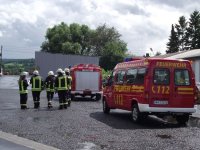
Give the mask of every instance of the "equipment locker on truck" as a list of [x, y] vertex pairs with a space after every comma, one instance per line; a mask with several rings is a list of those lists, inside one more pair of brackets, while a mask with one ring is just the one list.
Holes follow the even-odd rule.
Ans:
[[108, 80], [104, 89], [103, 94], [103, 109], [104, 113], [109, 113], [111, 109], [121, 109], [128, 110], [132, 112], [132, 121], [137, 122], [151, 114], [161, 117], [171, 115], [176, 118], [178, 123], [183, 124], [187, 122], [190, 114], [196, 111], [194, 107], [195, 101], [197, 97], [195, 87], [195, 80], [191, 65], [189, 61], [185, 60], [173, 60], [167, 59], [147, 58], [149, 59], [144, 59], [120, 63], [116, 65], [111, 76]]
[[81, 97], [90, 96], [91, 98], [95, 97], [96, 100], [100, 100], [102, 96], [102, 72], [100, 67], [96, 65], [92, 64], [80, 64], [71, 68], [71, 75], [73, 80], [72, 81], [72, 88], [71, 95], [73, 100], [75, 96], [83, 96]]

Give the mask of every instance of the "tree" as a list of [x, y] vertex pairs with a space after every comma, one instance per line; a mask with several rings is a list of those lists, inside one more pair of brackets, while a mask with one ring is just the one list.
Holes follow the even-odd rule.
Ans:
[[166, 53], [171, 53], [178, 52], [179, 48], [179, 42], [178, 38], [177, 33], [174, 28], [174, 26], [172, 23], [171, 34], [169, 38], [169, 42], [167, 44], [167, 48]]
[[41, 51], [53, 53], [73, 54], [79, 54], [86, 55], [89, 53], [90, 49], [90, 39], [92, 30], [87, 26], [85, 25], [80, 25], [76, 23], [73, 23], [68, 26], [68, 25], [63, 22], [62, 23], [51, 28], [48, 28], [46, 34], [45, 38], [46, 40], [42, 43], [41, 47]]
[[99, 26], [96, 30], [92, 30], [86, 25], [80, 25], [76, 23], [70, 24], [69, 26], [66, 24], [62, 22], [62, 23], [51, 28], [48, 28], [46, 33], [45, 40], [42, 44], [41, 47], [41, 51], [53, 53], [72, 54], [84, 55], [95, 56], [100, 56], [100, 66], [107, 70], [112, 69], [119, 62], [123, 61], [125, 54], [127, 50], [127, 44], [119, 38], [121, 37], [121, 36], [117, 30], [113, 27], [108, 27], [104, 24], [105, 25]]
[[189, 49], [196, 49], [200, 48], [200, 15], [199, 11], [194, 11], [190, 16], [189, 23], [189, 27], [187, 29], [187, 39], [188, 39], [186, 44], [191, 48]]
[[115, 42], [120, 41], [120, 38], [121, 36], [117, 30], [113, 27], [107, 27], [105, 23], [104, 25], [97, 27], [96, 31], [93, 34], [92, 43], [93, 51], [93, 55], [100, 56], [103, 54], [103, 50], [107, 43], [110, 42], [117, 41]]
[[100, 66], [106, 70], [112, 70], [115, 66], [118, 63], [123, 61], [124, 59], [125, 53], [127, 50], [126, 45], [127, 44], [122, 41], [117, 41], [119, 42], [107, 42], [107, 43], [103, 49], [103, 53], [101, 57], [100, 58]]
[[186, 37], [187, 25], [186, 18], [183, 16], [182, 15], [179, 19], [178, 24], [175, 25], [176, 31], [177, 29], [177, 34], [179, 42], [179, 50], [181, 51], [187, 49], [186, 46], [187, 39]]

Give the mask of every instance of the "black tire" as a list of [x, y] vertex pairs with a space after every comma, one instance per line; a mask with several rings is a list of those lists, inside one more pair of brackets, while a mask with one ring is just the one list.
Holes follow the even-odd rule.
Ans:
[[188, 122], [189, 118], [189, 114], [183, 114], [185, 115], [176, 116], [176, 119], [177, 121], [180, 125], [184, 125]]
[[98, 101], [101, 99], [101, 94], [96, 94], [96, 96], [95, 100]]
[[131, 118], [134, 123], [137, 123], [141, 121], [142, 117], [142, 116], [141, 112], [140, 112], [137, 104], [133, 104], [132, 109]]
[[75, 98], [75, 97], [72, 93], [71, 95], [71, 100], [72, 102]]
[[110, 108], [108, 106], [106, 101], [104, 99], [103, 102], [103, 111], [105, 114], [109, 114], [110, 112]]

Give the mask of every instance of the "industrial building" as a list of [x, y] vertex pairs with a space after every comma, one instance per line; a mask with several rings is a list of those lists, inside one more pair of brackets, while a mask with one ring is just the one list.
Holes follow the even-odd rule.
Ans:
[[94, 64], [99, 65], [99, 57], [84, 56], [80, 55], [71, 55], [55, 54], [43, 52], [35, 52], [35, 64], [39, 71], [41, 76], [44, 77], [46, 77], [49, 70], [50, 72], [51, 70], [55, 72], [58, 68], [62, 68], [63, 69], [67, 67], [72, 66], [79, 64]]

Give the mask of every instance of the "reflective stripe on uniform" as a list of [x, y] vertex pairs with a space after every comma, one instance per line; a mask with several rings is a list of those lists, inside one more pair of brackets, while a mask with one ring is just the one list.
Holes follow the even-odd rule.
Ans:
[[[40, 77], [38, 75], [37, 77], [33, 77], [32, 91], [41, 91], [42, 90], [41, 83], [42, 82]], [[39, 85], [36, 85], [36, 81], [38, 80], [39, 81]], [[37, 87], [36, 88], [36, 86], [37, 86]]]
[[48, 88], [47, 86], [46, 91], [51, 92], [55, 92], [54, 87], [55, 89], [54, 84], [52, 88], [51, 86], [51, 83], [48, 83]]
[[24, 84], [23, 79], [21, 82], [20, 80], [19, 86], [20, 86], [19, 90], [21, 90], [19, 92], [20, 94], [24, 94], [28, 93], [28, 90], [24, 90]]
[[27, 106], [27, 104], [21, 104], [21, 106]]
[[67, 78], [69, 82], [68, 84], [67, 82], [67, 86], [69, 90], [71, 90], [72, 78], [71, 76], [67, 76]]
[[58, 77], [58, 88], [57, 89], [58, 91], [63, 90], [67, 90], [67, 87], [66, 76], [60, 76], [62, 77]]

